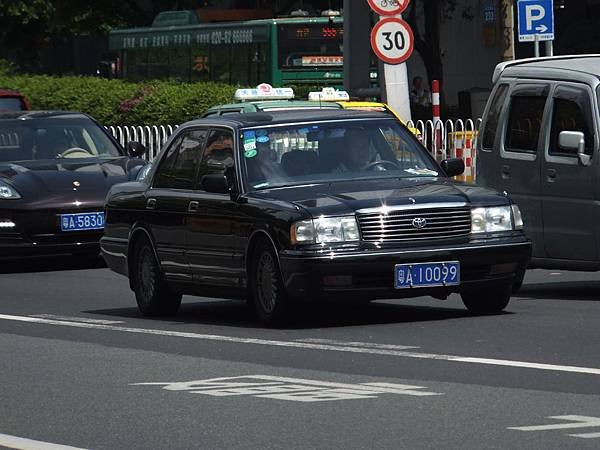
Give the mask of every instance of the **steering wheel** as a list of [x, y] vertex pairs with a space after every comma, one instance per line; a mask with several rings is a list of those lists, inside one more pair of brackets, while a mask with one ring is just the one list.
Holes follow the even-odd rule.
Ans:
[[368, 164], [362, 169], [365, 171], [371, 170], [375, 167], [380, 166], [389, 166], [393, 168], [394, 169], [400, 169], [400, 166], [395, 162], [387, 160], [378, 160], [380, 161], [375, 161]]
[[92, 156], [92, 155], [88, 150], [78, 147], [74, 147], [68, 149], [57, 155], [57, 158], [62, 158], [67, 157], [71, 155], [78, 154], [83, 154], [83, 157]]

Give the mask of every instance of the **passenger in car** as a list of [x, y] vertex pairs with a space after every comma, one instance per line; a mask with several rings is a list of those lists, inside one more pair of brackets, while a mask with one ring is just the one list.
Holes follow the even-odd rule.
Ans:
[[376, 152], [372, 146], [370, 137], [366, 131], [360, 128], [349, 128], [345, 133], [343, 141], [344, 143], [345, 151], [341, 153], [338, 165], [332, 171], [333, 173], [354, 172], [364, 170], [369, 164], [375, 160]]
[[248, 174], [248, 179], [252, 185], [264, 182], [269, 183], [273, 183], [284, 178], [285, 175], [282, 169], [276, 160], [277, 156], [274, 150], [270, 148], [269, 142], [256, 142], [256, 154], [252, 157], [246, 157]]

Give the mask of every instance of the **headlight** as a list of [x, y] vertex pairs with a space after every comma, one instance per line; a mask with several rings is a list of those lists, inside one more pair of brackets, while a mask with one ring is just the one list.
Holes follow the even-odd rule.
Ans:
[[[471, 233], [477, 233], [511, 231], [517, 228], [517, 224], [513, 225], [512, 209], [511, 206], [503, 206], [499, 207], [489, 207], [475, 208], [471, 210]], [[514, 205], [518, 209], [519, 208]]]
[[359, 234], [357, 222], [354, 216], [345, 216], [341, 217], [325, 218], [323, 217], [312, 220], [307, 220], [294, 223], [291, 228], [291, 238], [292, 244], [306, 244], [317, 243], [340, 242], [350, 242], [359, 240]]
[[0, 181], [0, 199], [20, 199], [21, 195], [12, 187], [4, 182]]
[[141, 168], [136, 177], [136, 181], [140, 181], [145, 180], [152, 167], [152, 164], [148, 164]]

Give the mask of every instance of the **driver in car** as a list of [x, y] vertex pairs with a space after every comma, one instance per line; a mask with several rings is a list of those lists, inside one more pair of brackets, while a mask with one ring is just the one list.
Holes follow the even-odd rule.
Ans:
[[369, 167], [377, 160], [377, 153], [372, 145], [371, 140], [367, 132], [360, 128], [350, 128], [346, 130], [344, 137], [344, 145], [345, 149], [338, 165], [333, 169], [333, 173], [356, 172], [365, 170]]

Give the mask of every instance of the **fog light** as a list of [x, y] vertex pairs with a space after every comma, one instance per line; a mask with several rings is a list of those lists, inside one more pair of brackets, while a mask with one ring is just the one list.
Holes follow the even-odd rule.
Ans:
[[7, 228], [12, 228], [16, 227], [16, 224], [10, 220], [6, 219], [0, 219], [0, 229]]

